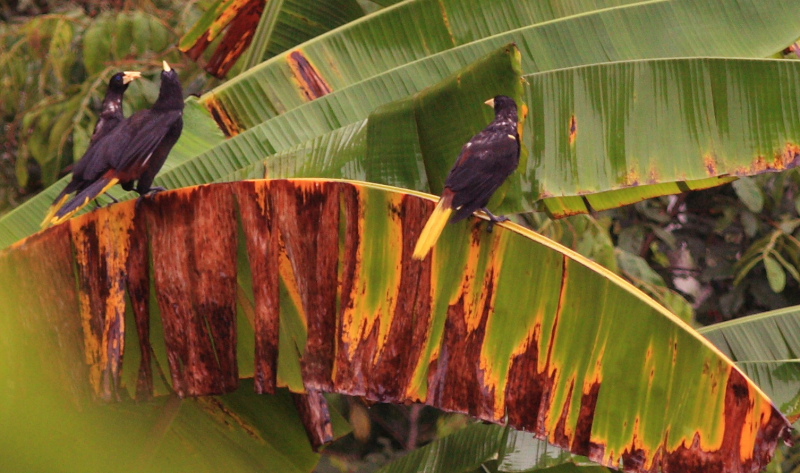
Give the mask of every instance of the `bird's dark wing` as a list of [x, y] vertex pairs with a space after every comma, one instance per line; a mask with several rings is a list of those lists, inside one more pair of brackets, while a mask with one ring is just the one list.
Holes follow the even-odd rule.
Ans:
[[98, 141], [110, 133], [124, 118], [121, 112], [117, 114], [106, 116], [101, 115], [100, 118], [95, 126], [89, 145], [90, 147]]
[[446, 181], [445, 186], [454, 192], [453, 208], [462, 208], [452, 217], [454, 222], [464, 218], [487, 204], [492, 195], [516, 168], [519, 162], [520, 147], [517, 134], [500, 129], [487, 129], [478, 134], [463, 147], [460, 155]]
[[180, 118], [172, 124], [167, 132], [150, 157], [150, 162], [141, 175], [138, 180], [136, 189], [138, 193], [144, 194], [150, 191], [154, 179], [166, 160], [172, 148], [178, 140], [181, 134], [183, 125], [182, 117], [178, 117]]
[[73, 179], [77, 178], [82, 181], [89, 183], [99, 178], [110, 168], [110, 160], [113, 154], [126, 139], [126, 135], [124, 126], [117, 125], [100, 139], [99, 139], [92, 144], [81, 159], [77, 162], [73, 169]]
[[138, 179], [141, 174], [141, 168], [146, 167], [162, 141], [176, 123], [182, 120], [182, 111], [178, 110], [158, 111], [147, 110], [136, 114], [131, 117], [131, 124], [128, 128], [129, 137], [125, 147], [115, 154], [110, 164], [115, 169], [121, 174], [134, 173], [133, 179]]
[[[92, 166], [92, 161], [105, 156], [101, 153], [91, 151], [104, 138], [113, 132], [124, 119], [120, 107], [113, 109], [113, 112], [105, 110], [102, 112], [93, 132], [88, 148], [83, 157], [77, 162], [73, 168], [73, 182], [78, 181], [87, 181], [91, 180], [87, 175], [87, 171], [96, 178], [100, 176], [104, 171], [98, 173], [95, 168], [99, 165], [101, 167], [105, 167], [103, 163], [96, 163]], [[85, 184], [81, 182], [77, 185], [81, 187]], [[119, 100], [121, 101], [121, 95]]]

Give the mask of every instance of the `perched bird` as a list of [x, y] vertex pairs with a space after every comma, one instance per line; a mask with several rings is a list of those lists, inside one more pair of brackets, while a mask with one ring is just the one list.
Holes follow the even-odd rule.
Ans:
[[518, 128], [517, 103], [510, 97], [500, 95], [484, 102], [495, 109], [495, 119], [485, 129], [473, 137], [463, 147], [460, 154], [446, 180], [443, 194], [421, 233], [414, 250], [413, 258], [419, 260], [424, 259], [437, 240], [452, 213], [456, 211], [450, 221], [457, 222], [464, 219], [480, 208], [490, 217], [489, 232], [495, 223], [505, 221], [508, 217], [498, 217], [491, 213], [486, 207], [492, 195], [519, 165], [520, 143]]
[[137, 112], [123, 121], [88, 150], [82, 161], [87, 160], [86, 166], [82, 170], [82, 179], [88, 182], [73, 199], [61, 207], [54, 215], [50, 222], [57, 224], [67, 219], [94, 199], [118, 183], [126, 190], [134, 189], [141, 195], [164, 188], [151, 188], [154, 178], [163, 165], [170, 151], [181, 135], [183, 124], [182, 120], [184, 105], [182, 89], [177, 73], [164, 61], [159, 95], [151, 109]]
[[126, 71], [117, 73], [110, 79], [107, 91], [103, 101], [98, 121], [95, 126], [87, 151], [82, 159], [78, 161], [73, 168], [71, 181], [55, 199], [41, 226], [45, 226], [66, 202], [70, 193], [82, 190], [91, 183], [84, 178], [84, 173], [89, 163], [85, 157], [89, 150], [101, 139], [112, 131], [124, 118], [122, 106], [123, 95], [132, 81], [141, 77], [141, 73], [136, 71]]

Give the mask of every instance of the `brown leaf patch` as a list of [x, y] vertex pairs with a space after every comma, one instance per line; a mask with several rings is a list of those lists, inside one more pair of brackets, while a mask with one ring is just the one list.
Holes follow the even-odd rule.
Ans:
[[245, 127], [241, 125], [235, 120], [234, 116], [228, 113], [223, 103], [216, 98], [211, 92], [204, 99], [204, 103], [219, 127], [227, 137], [232, 137], [238, 135]]
[[569, 143], [571, 146], [574, 145], [577, 138], [577, 134], [578, 130], [577, 125], [577, 119], [575, 115], [572, 115], [570, 120], [569, 129]]
[[257, 393], [274, 393], [276, 389], [280, 310], [279, 261], [279, 238], [272, 205], [265, 182], [248, 181], [236, 187], [241, 218], [244, 230], [251, 272], [255, 306], [254, 324], [256, 341], [255, 352], [255, 388]]
[[143, 212], [135, 211], [133, 224], [130, 233], [130, 239], [131, 245], [127, 265], [128, 272], [126, 281], [128, 293], [136, 321], [136, 328], [140, 346], [141, 361], [138, 374], [136, 392], [136, 401], [147, 401], [154, 395], [152, 360], [153, 351], [150, 338], [150, 259], [147, 235], [146, 218]]
[[90, 380], [97, 396], [104, 400], [120, 399], [120, 379], [124, 349], [125, 315], [125, 292], [130, 241], [129, 231], [133, 223], [133, 205], [129, 204], [94, 212], [78, 219], [70, 219], [70, 224], [78, 271], [81, 308], [81, 317], [83, 321], [86, 360], [90, 366]]
[[251, 43], [266, 3], [264, 0], [247, 0], [230, 23], [225, 35], [207, 64], [204, 68], [207, 72], [218, 78], [224, 78]]
[[292, 267], [296, 284], [300, 292], [304, 311], [307, 317], [307, 328], [308, 334], [305, 354], [302, 360], [304, 381], [306, 386], [313, 389], [332, 390], [332, 371], [335, 352], [336, 318], [338, 280], [339, 232], [333, 229], [339, 229], [341, 184], [330, 182], [319, 183], [308, 181], [271, 181], [269, 187], [271, 200], [283, 245]]
[[299, 394], [293, 393], [292, 396], [306, 430], [309, 440], [314, 451], [333, 440], [333, 430], [327, 401], [321, 392], [316, 390], [311, 389], [305, 394]]
[[367, 398], [382, 402], [399, 402], [407, 400], [406, 393], [429, 337], [432, 321], [431, 271], [430, 258], [419, 263], [411, 258], [417, 239], [433, 207], [433, 203], [406, 196], [397, 210], [402, 224], [402, 264], [400, 282], [396, 296], [397, 300], [386, 343], [375, 364], [368, 387]]
[[147, 200], [150, 236], [153, 254], [156, 291], [161, 311], [174, 390], [182, 397], [227, 393], [238, 387], [238, 368], [236, 358], [236, 279], [237, 232], [233, 199], [229, 189], [221, 186], [201, 186], [160, 196]]
[[700, 447], [700, 432], [696, 434], [691, 445], [681, 445], [675, 451], [664, 453], [661, 467], [666, 471], [700, 471], [712, 473], [757, 473], [769, 462], [774, 452], [775, 442], [764, 442], [767, 438], [776, 439], [784, 437], [788, 431], [788, 424], [780, 413], [771, 405], [771, 412], [761, 419], [754, 451], [750, 452], [742, 451], [743, 434], [750, 414], [755, 406], [746, 378], [737, 370], [732, 369], [726, 388], [724, 411], [724, 430], [722, 444], [718, 450], [706, 451]]
[[300, 49], [290, 53], [287, 57], [287, 61], [293, 73], [295, 79], [298, 83], [305, 97], [310, 101], [331, 93], [332, 89], [318, 71]]

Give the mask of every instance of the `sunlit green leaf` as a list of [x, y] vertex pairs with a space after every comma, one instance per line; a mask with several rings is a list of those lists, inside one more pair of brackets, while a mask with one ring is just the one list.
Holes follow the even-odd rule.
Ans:
[[761, 213], [764, 203], [764, 197], [762, 191], [758, 187], [755, 180], [751, 178], [743, 178], [731, 183], [739, 198], [748, 208], [752, 213]]
[[780, 264], [771, 256], [765, 256], [763, 261], [766, 271], [767, 277], [770, 287], [774, 292], [778, 293], [782, 292], [785, 287], [786, 281], [786, 274]]

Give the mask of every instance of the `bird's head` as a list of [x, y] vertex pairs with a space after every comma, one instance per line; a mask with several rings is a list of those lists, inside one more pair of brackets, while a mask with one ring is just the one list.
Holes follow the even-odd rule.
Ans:
[[157, 109], [183, 109], [184, 105], [182, 87], [176, 70], [172, 69], [166, 61], [162, 61], [161, 83], [159, 96], [153, 107]]
[[137, 71], [123, 71], [115, 74], [111, 79], [109, 83], [109, 88], [114, 89], [120, 92], [124, 92], [127, 88], [130, 83], [135, 80], [141, 78], [141, 73]]
[[494, 108], [495, 112], [498, 113], [505, 110], [517, 110], [517, 105], [513, 98], [503, 95], [498, 95], [484, 102], [487, 105]]
[[503, 95], [498, 95], [484, 102], [487, 105], [493, 107], [495, 114], [495, 120], [509, 121], [515, 123], [518, 121], [517, 110], [517, 105], [513, 98]]
[[177, 71], [170, 67], [170, 66], [166, 61], [162, 61], [162, 67], [163, 69], [161, 75], [162, 79], [166, 77], [168, 77], [173, 78], [177, 80], [178, 74], [177, 76]]

